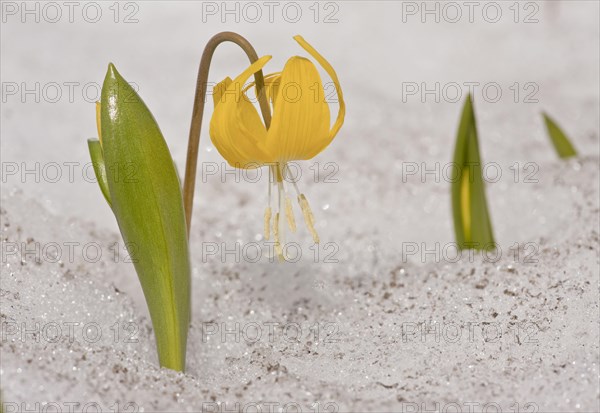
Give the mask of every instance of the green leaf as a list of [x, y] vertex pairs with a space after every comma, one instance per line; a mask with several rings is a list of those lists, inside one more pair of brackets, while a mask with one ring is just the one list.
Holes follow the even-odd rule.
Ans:
[[100, 143], [97, 139], [88, 139], [88, 147], [92, 161], [93, 168], [99, 185], [102, 193], [110, 207], [112, 204], [110, 197], [106, 175], [106, 170], [102, 151], [102, 147]]
[[494, 249], [495, 245], [491, 223], [486, 201], [482, 169], [478, 145], [478, 137], [475, 116], [471, 97], [469, 94], [464, 104], [456, 141], [454, 156], [454, 163], [457, 173], [456, 179], [452, 180], [451, 189], [453, 213], [456, 241], [460, 249], [466, 249], [485, 250]]
[[[110, 64], [102, 87], [101, 108], [101, 145], [110, 202], [120, 230], [134, 264], [144, 293], [151, 317], [161, 366], [180, 371], [184, 371], [187, 336], [190, 318], [190, 267], [186, 227], [181, 188], [171, 155], [158, 125], [147, 107], [132, 87], [117, 71], [114, 65]], [[96, 144], [92, 144], [93, 158], [100, 165]]]
[[554, 147], [560, 158], [567, 158], [577, 156], [577, 152], [571, 143], [569, 139], [563, 131], [558, 125], [550, 116], [545, 113], [542, 113], [548, 134], [552, 142]]

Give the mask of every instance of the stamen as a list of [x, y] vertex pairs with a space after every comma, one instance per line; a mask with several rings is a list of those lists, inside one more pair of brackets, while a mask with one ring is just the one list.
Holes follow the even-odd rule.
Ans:
[[[308, 229], [315, 243], [319, 243], [320, 241], [319, 237], [314, 225], [315, 223], [315, 219], [309, 204], [304, 194], [300, 193], [295, 179], [290, 179], [297, 195], [298, 202], [301, 208], [304, 219]], [[289, 169], [285, 168], [284, 171], [287, 170], [289, 177]]]
[[265, 211], [264, 218], [264, 236], [265, 240], [269, 240], [270, 238], [270, 223], [272, 215], [272, 211], [270, 206], [268, 206]]
[[279, 243], [279, 214], [278, 211], [275, 215], [275, 217], [273, 223], [273, 231], [275, 243], [275, 247], [277, 248], [277, 246]]
[[282, 177], [280, 173], [280, 168], [278, 163], [274, 167], [274, 172], [276, 176], [278, 188], [278, 199], [277, 212], [275, 216], [273, 232], [274, 232], [275, 244], [275, 251], [280, 261], [284, 260], [282, 245], [283, 232], [283, 228], [280, 228], [280, 219], [284, 194], [283, 191], [283, 183]]
[[275, 215], [273, 230], [274, 234], [275, 246], [274, 244], [275, 251], [280, 261], [284, 260], [282, 246], [281, 246], [279, 230], [279, 221], [280, 215], [278, 211]]
[[264, 236], [265, 240], [270, 240], [270, 229], [272, 214], [271, 204], [272, 196], [272, 188], [271, 190], [272, 182], [272, 169], [273, 168], [269, 167], [268, 193], [268, 205], [265, 211], [264, 218]]
[[281, 189], [284, 193], [285, 197], [285, 211], [287, 222], [289, 227], [292, 232], [296, 232], [296, 224], [292, 206], [291, 200], [286, 191], [284, 183], [283, 185], [283, 180], [286, 179], [286, 175], [289, 175], [289, 171], [285, 163], [281, 168], [281, 174], [282, 178], [281, 185]]
[[285, 209], [287, 221], [291, 231], [296, 233], [296, 226], [295, 219], [293, 211], [292, 204], [291, 200], [289, 196], [286, 196], [285, 203]]
[[319, 237], [314, 226], [314, 216], [307, 200], [304, 194], [300, 194], [298, 197], [298, 201], [300, 206], [307, 226], [310, 232], [315, 243], [319, 243]]
[[[291, 181], [295, 190], [297, 196], [300, 196], [300, 192], [297, 185], [296, 179], [291, 179]], [[288, 177], [290, 173], [288, 169]]]

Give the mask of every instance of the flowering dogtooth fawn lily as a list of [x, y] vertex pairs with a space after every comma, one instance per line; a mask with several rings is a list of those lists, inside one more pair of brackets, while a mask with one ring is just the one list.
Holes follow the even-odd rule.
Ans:
[[[315, 243], [319, 242], [313, 214], [305, 195], [299, 191], [296, 181], [291, 175], [288, 163], [292, 161], [312, 159], [331, 143], [343, 124], [345, 113], [345, 104], [337, 74], [327, 60], [300, 36], [295, 36], [294, 40], [318, 62], [332, 80], [338, 97], [339, 107], [336, 119], [332, 126], [329, 105], [325, 98], [325, 90], [316, 66], [310, 59], [297, 56], [291, 57], [286, 63], [282, 71], [265, 75], [265, 91], [273, 113], [272, 120], [269, 128], [262, 122], [248, 95], [249, 90], [255, 88], [255, 83], [244, 84], [252, 75], [261, 70], [272, 57], [268, 56], [261, 57], [233, 80], [228, 77], [214, 87], [213, 96], [215, 108], [210, 124], [210, 138], [219, 152], [232, 167], [243, 169], [251, 169], [265, 166], [269, 167], [268, 202], [264, 216], [264, 237], [269, 240], [273, 234], [276, 254], [282, 259], [283, 214], [291, 231], [295, 233], [296, 227], [291, 198], [285, 184], [291, 182], [305, 222]], [[276, 211], [273, 216], [271, 187], [277, 185]]]

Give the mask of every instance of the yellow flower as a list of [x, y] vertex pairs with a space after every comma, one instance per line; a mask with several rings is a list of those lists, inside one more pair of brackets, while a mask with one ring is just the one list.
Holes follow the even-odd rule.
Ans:
[[[279, 224], [280, 214], [284, 211], [290, 230], [295, 231], [296, 227], [291, 202], [283, 181], [292, 182], [307, 226], [315, 242], [320, 242], [314, 227], [314, 218], [306, 197], [298, 190], [296, 182], [291, 177], [287, 163], [294, 160], [307, 160], [313, 158], [328, 146], [341, 128], [345, 114], [345, 104], [337, 75], [331, 65], [310, 45], [300, 36], [294, 36], [295, 40], [321, 65], [333, 81], [339, 101], [339, 109], [334, 125], [330, 126], [330, 110], [325, 98], [325, 91], [318, 70], [310, 60], [298, 56], [290, 57], [281, 72], [265, 75], [265, 91], [272, 108], [272, 121], [268, 129], [263, 123], [255, 107], [250, 101], [247, 92], [254, 87], [254, 83], [242, 87], [252, 75], [262, 69], [272, 56], [265, 56], [259, 59], [233, 80], [227, 78], [215, 86], [213, 93], [215, 108], [210, 124], [210, 136], [213, 144], [230, 165], [237, 168], [246, 169], [269, 166], [269, 203], [265, 212], [265, 238], [269, 240], [271, 232], [271, 218], [276, 250], [280, 256], [282, 229]], [[277, 212], [273, 218], [271, 207], [271, 185], [275, 181], [278, 189]]]

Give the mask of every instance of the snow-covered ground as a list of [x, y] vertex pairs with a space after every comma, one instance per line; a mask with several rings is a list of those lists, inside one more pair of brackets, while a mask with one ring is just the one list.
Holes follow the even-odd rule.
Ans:
[[[255, 3], [254, 10], [239, 2], [182, 2], [76, 3], [70, 23], [68, 6], [57, 2], [62, 17], [54, 24], [55, 10], [35, 2], [26, 3], [33, 12], [23, 15], [22, 2], [2, 2], [1, 50], [2, 266], [0, 305], [2, 327], [0, 385], [5, 411], [94, 411], [94, 402], [104, 411], [336, 411], [427, 411], [599, 412], [599, 121], [599, 3], [591, 1], [436, 3], [379, 1]], [[333, 64], [341, 80], [348, 109], [345, 125], [333, 144], [315, 159], [298, 164], [304, 172], [299, 183], [314, 208], [322, 244], [315, 249], [305, 228], [287, 239], [302, 253], [296, 263], [273, 263], [261, 235], [267, 196], [267, 176], [235, 175], [213, 147], [204, 129], [191, 240], [194, 303], [186, 375], [158, 368], [151, 326], [139, 283], [124, 248], [115, 221], [91, 175], [86, 139], [96, 134], [93, 102], [110, 60], [138, 89], [160, 124], [179, 169], [183, 171], [197, 66], [203, 46], [210, 36], [225, 29], [242, 33], [260, 53], [273, 55], [266, 72], [278, 71], [291, 54], [305, 55], [291, 37], [300, 33]], [[498, 256], [454, 256], [448, 176], [458, 119], [463, 98], [472, 83], [492, 221], [500, 247]], [[574, 161], [559, 161], [546, 138], [540, 112], [548, 111], [570, 135], [581, 156]], [[210, 81], [238, 74], [247, 64], [244, 55], [232, 45], [225, 45], [216, 53]], [[439, 24], [432, 14], [421, 14], [425, 7], [441, 12]], [[458, 9], [463, 17], [452, 23]]]

